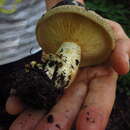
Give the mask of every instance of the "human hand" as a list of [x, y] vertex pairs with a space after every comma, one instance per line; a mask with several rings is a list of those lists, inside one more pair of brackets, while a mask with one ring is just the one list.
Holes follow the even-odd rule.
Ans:
[[[72, 126], [73, 122], [77, 116], [76, 126], [76, 130], [103, 130], [105, 127], [107, 123], [115, 98], [116, 82], [117, 78], [117, 74], [111, 67], [107, 66], [97, 66], [99, 67], [94, 67], [81, 69], [75, 81], [67, 91], [60, 101], [58, 103], [51, 111], [48, 115], [43, 118], [38, 125], [37, 124], [36, 130], [48, 130], [46, 129], [54, 130], [58, 130], [59, 129], [56, 127], [56, 123], [60, 130], [69, 130]], [[53, 117], [53, 121], [52, 122], [48, 122], [49, 115]]]
[[[115, 96], [115, 92], [116, 84], [115, 85], [116, 80], [116, 76], [113, 79], [112, 76], [113, 74], [116, 75], [114, 70], [110, 67], [112, 70], [112, 75], [110, 77], [106, 75], [102, 75], [107, 77], [106, 79], [101, 76], [102, 77], [101, 79], [97, 77], [94, 81], [94, 78], [91, 82], [94, 84], [93, 82], [97, 82], [98, 85], [98, 83], [97, 79], [102, 81], [100, 84], [104, 84], [106, 86], [110, 84], [113, 86], [109, 91], [106, 89], [111, 87], [107, 86], [109, 87], [102, 87], [101, 91], [104, 91], [101, 93], [101, 97], [99, 95], [100, 98], [96, 101], [91, 97], [96, 97], [91, 95], [90, 87], [85, 85], [85, 84], [79, 82], [79, 84], [75, 83], [78, 85], [72, 84], [77, 87], [72, 87], [67, 90], [68, 93], [70, 92], [71, 94], [64, 94], [66, 95], [70, 95], [71, 100], [67, 98], [69, 96], [63, 96], [62, 100], [52, 109], [52, 113], [53, 111], [60, 114], [59, 115], [60, 117], [57, 117], [59, 121], [58, 123], [62, 121], [62, 126], [63, 124], [64, 129], [69, 129], [78, 112], [87, 91], [88, 98], [85, 99], [85, 104], [87, 104], [87, 106], [90, 106], [91, 102], [90, 103], [90, 104], [88, 102], [89, 98], [94, 101], [94, 103], [98, 106], [94, 106], [94, 108], [88, 107], [85, 109], [80, 111], [79, 117], [77, 123], [77, 129], [81, 129], [82, 130], [84, 128], [90, 130], [95, 126], [93, 125], [95, 124], [96, 130], [98, 130], [98, 127], [103, 129], [105, 126], [107, 122], [109, 115], [111, 111]], [[112, 21], [108, 20], [107, 19], [108, 22], [112, 27], [116, 34], [116, 47], [111, 56], [110, 60], [115, 70], [120, 74], [124, 74], [128, 72], [129, 70], [129, 66], [130, 46], [130, 41], [126, 34], [124, 32], [120, 25]], [[15, 128], [23, 130], [24, 129], [25, 130], [29, 128], [31, 129], [36, 126], [36, 124], [40, 121], [44, 114], [44, 112], [40, 111], [31, 111], [32, 116], [28, 118], [28, 113], [30, 113], [30, 110], [27, 110], [27, 112], [25, 112], [19, 116], [17, 120], [13, 123], [10, 129], [15, 130]], [[84, 113], [84, 111], [88, 111], [89, 108], [91, 112], [96, 111], [96, 115], [97, 114], [99, 113], [100, 103], [102, 107], [103, 106], [101, 110], [103, 114], [101, 115], [103, 116], [95, 116], [99, 119], [94, 119], [98, 122], [96, 126], [96, 123], [93, 124], [88, 122], [84, 123], [84, 117], [82, 113]], [[66, 120], [65, 123], [60, 119], [64, 119], [65, 118], [60, 118], [62, 116], [59, 109], [61, 105], [61, 109], [63, 104], [64, 107], [64, 100], [68, 102], [69, 105], [66, 106], [72, 111], [69, 114], [70, 120]], [[39, 130], [47, 127], [53, 127], [54, 123], [47, 125], [47, 123], [45, 124], [47, 116], [46, 115], [43, 119], [44, 121], [37, 126], [39, 127], [35, 130]], [[106, 92], [111, 93], [111, 97], [107, 98], [101, 98]], [[89, 68], [87, 71], [91, 74], [92, 69], [93, 70], [98, 70], [98, 68]], [[12, 109], [14, 105], [16, 110], [16, 106], [20, 106], [21, 105], [15, 105], [19, 102], [14, 102], [14, 104], [11, 109]], [[19, 122], [23, 122], [24, 125], [21, 126]], [[76, 105], [71, 102], [76, 101], [76, 100], [77, 100]], [[105, 79], [107, 83], [107, 79], [109, 84], [104, 83]], [[99, 94], [98, 91], [93, 95]], [[87, 88], [89, 88], [89, 93], [88, 93]], [[21, 107], [19, 107], [17, 112], [20, 108], [22, 111]], [[79, 127], [84, 126], [86, 127], [81, 128]], [[63, 109], [62, 113], [65, 114]], [[27, 122], [30, 125], [26, 125]], [[99, 99], [102, 101], [100, 102], [99, 103]], [[91, 85], [91, 86], [95, 86], [96, 85]], [[109, 82], [110, 79], [111, 82]], [[63, 108], [66, 109], [66, 107]], [[95, 115], [95, 113], [92, 114]], [[88, 70], [90, 69], [91, 71]], [[87, 83], [87, 78], [86, 81]], [[76, 93], [79, 92], [78, 94]], [[33, 117], [33, 122], [32, 120]], [[29, 122], [32, 121], [31, 123]]]
[[[63, 129], [61, 130], [66, 130], [70, 129], [77, 115], [78, 115], [76, 126], [77, 126], [77, 130], [91, 130], [93, 127], [93, 130], [104, 129], [106, 125], [114, 102], [115, 96], [117, 73], [109, 66], [100, 66], [96, 67], [84, 68], [80, 70], [74, 83], [66, 90], [64, 95], [60, 100], [52, 109], [46, 116], [44, 110], [37, 111], [31, 110], [27, 110], [21, 114], [20, 115], [12, 125], [9, 130], [48, 130], [46, 129], [54, 130]], [[9, 108], [14, 111], [14, 109], [19, 110], [15, 108], [21, 103], [16, 99], [18, 98], [13, 98], [13, 105]], [[8, 104], [7, 106], [8, 108], [10, 106]]]
[[126, 34], [120, 24], [117, 23], [113, 21], [106, 19], [106, 20], [110, 25], [114, 31], [115, 32], [116, 42], [116, 46], [113, 52], [112, 53], [110, 60], [112, 65], [118, 74], [127, 74], [125, 73], [129, 72], [129, 67], [130, 51], [130, 39]]

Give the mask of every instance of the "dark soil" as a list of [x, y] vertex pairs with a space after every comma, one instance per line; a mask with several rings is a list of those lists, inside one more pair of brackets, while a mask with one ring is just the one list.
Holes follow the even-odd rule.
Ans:
[[[37, 67], [38, 66], [33, 67], [30, 65], [27, 72], [23, 69], [12, 74], [11, 76], [13, 80], [12, 84], [9, 85], [12, 85], [14, 90], [15, 90], [15, 96], [19, 97], [24, 104], [29, 107], [36, 109], [45, 109], [48, 111], [53, 107], [51, 106], [55, 105], [60, 96], [63, 94], [63, 88], [58, 89], [54, 87], [52, 80], [49, 79], [45, 72]], [[39, 61], [37, 64], [40, 63]], [[42, 62], [41, 66], [43, 64]]]
[[[115, 104], [113, 108], [113, 110], [111, 114], [109, 122], [107, 127], [106, 130], [130, 130], [130, 96], [127, 96], [125, 91], [121, 90], [123, 91], [117, 91], [117, 94]], [[11, 83], [13, 78], [13, 82], [16, 82], [16, 79], [15, 81], [13, 77], [12, 79], [12, 74], [10, 79], [9, 77], [10, 77], [7, 73], [8, 71], [13, 72], [15, 71], [20, 72], [19, 77], [23, 78], [22, 73], [21, 68], [17, 67], [13, 65], [9, 65], [6, 67], [7, 71], [6, 69], [5, 71], [5, 67], [0, 67], [0, 106], [1, 104], [0, 111], [0, 126], [4, 128], [3, 130], [8, 130], [8, 128], [11, 124], [16, 118], [16, 116], [12, 116], [7, 114], [5, 111], [4, 107], [7, 96], [8, 97], [10, 89], [10, 81]], [[27, 63], [31, 60], [35, 60], [40, 61], [40, 58], [39, 58], [41, 54], [39, 52], [39, 54], [33, 57], [25, 59], [26, 60], [21, 61], [20, 65], [22, 66]], [[42, 81], [41, 75], [40, 73], [40, 77], [37, 77], [37, 72], [32, 72], [28, 75], [31, 75], [31, 78], [35, 76], [36, 78], [35, 85], [39, 85]], [[22, 81], [23, 83], [23, 79], [20, 81], [19, 81], [23, 88], [24, 83], [23, 85]], [[33, 85], [34, 81], [29, 84]], [[31, 80], [35, 80], [35, 79], [31, 79]], [[26, 75], [24, 74], [23, 74], [24, 76]], [[25, 79], [28, 80], [28, 79], [29, 78]], [[57, 91], [53, 90], [55, 91], [54, 93]], [[48, 100], [53, 100], [51, 99], [50, 99]], [[54, 103], [51, 104], [54, 105]], [[53, 92], [52, 90], [52, 92], [51, 95]], [[27, 85], [26, 83], [25, 85]], [[13, 68], [15, 69], [12, 69]], [[18, 77], [18, 74], [17, 75]], [[5, 87], [2, 87], [3, 86]], [[1, 130], [1, 128], [0, 129]]]
[[[16, 117], [17, 116], [12, 116], [8, 115], [5, 111], [5, 103], [10, 93], [18, 97], [24, 103], [26, 107], [30, 107], [34, 109], [44, 109], [47, 111], [49, 111], [52, 107], [52, 106], [56, 104], [57, 100], [63, 95], [63, 90], [62, 88], [58, 89], [53, 87], [53, 83], [47, 76], [40, 68], [41, 66], [40, 67], [36, 66], [32, 67], [30, 64], [31, 61], [37, 61], [37, 63], [41, 65], [41, 52], [39, 52], [39, 53], [35, 55], [21, 60], [14, 63], [9, 64], [2, 66], [0, 66], [0, 126], [7, 127], [9, 126]], [[25, 67], [28, 66], [28, 68]]]
[[130, 96], [127, 96], [125, 90], [124, 92], [122, 88], [122, 92], [118, 91], [117, 94], [115, 104], [113, 108], [113, 110], [111, 114], [109, 122], [106, 130], [130, 130]]

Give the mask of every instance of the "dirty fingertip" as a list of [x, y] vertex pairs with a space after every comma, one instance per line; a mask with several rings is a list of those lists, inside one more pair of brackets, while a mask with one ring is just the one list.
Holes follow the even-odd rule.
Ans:
[[106, 126], [107, 122], [107, 120], [104, 120], [107, 118], [106, 115], [101, 114], [103, 113], [100, 113], [98, 109], [89, 107], [87, 108], [82, 109], [80, 113], [79, 114], [76, 124], [76, 126], [77, 130], [104, 130]]

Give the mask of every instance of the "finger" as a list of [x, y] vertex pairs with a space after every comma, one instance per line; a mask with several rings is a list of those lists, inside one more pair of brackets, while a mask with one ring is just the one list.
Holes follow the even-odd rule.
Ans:
[[105, 19], [110, 26], [111, 26], [114, 31], [116, 39], [117, 40], [124, 39], [128, 39], [128, 37], [124, 31], [121, 25], [118, 23], [114, 21], [107, 19]]
[[111, 56], [111, 61], [114, 68], [119, 74], [126, 74], [129, 70], [129, 66], [130, 50], [130, 40], [124, 31], [120, 24], [117, 23], [113, 21], [106, 19], [106, 20], [110, 25], [114, 31], [115, 32], [116, 42], [116, 46], [114, 51]]
[[122, 40], [117, 40], [116, 43], [117, 41], [115, 49], [112, 54], [110, 59], [111, 59], [112, 66], [113, 66], [116, 71], [120, 74], [125, 74], [129, 72], [129, 64], [130, 50], [130, 41], [129, 39], [126, 39]]
[[86, 93], [87, 88], [85, 84], [83, 83], [79, 83], [74, 85], [69, 88], [68, 89], [64, 95], [61, 99], [54, 107], [48, 115], [42, 120], [41, 121], [38, 125], [36, 129], [37, 130], [68, 130], [70, 129], [75, 118], [79, 110]]
[[104, 130], [106, 126], [110, 113], [112, 109], [113, 103], [114, 105], [115, 95], [116, 85], [117, 75], [113, 70], [110, 75], [105, 76], [101, 76], [94, 79], [90, 82], [89, 87], [89, 91], [84, 103], [84, 104], [78, 116], [78, 118], [76, 124], [77, 130]]
[[6, 112], [7, 112], [12, 115], [15, 115], [20, 113], [24, 110], [24, 106], [18, 97], [14, 96], [9, 96], [8, 100], [7, 98], [6, 107]]
[[40, 121], [43, 116], [45, 112], [41, 110], [37, 111], [32, 110], [28, 110], [22, 113], [21, 114], [18, 118], [14, 121], [9, 130], [34, 130], [34, 129], [39, 121]]

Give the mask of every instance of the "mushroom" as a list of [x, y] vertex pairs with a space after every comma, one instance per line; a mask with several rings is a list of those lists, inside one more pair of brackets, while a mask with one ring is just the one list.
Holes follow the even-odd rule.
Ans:
[[73, 5], [65, 5], [63, 6], [57, 7], [50, 10], [39, 20], [38, 24], [36, 29], [37, 39], [40, 45], [43, 49], [44, 50], [42, 60], [46, 59], [46, 55], [45, 53], [53, 55], [53, 58], [48, 60], [49, 61], [46, 67], [45, 68], [47, 72], [48, 78], [52, 79], [54, 71], [56, 67], [56, 65], [49, 67], [49, 63], [51, 60], [53, 61], [57, 56], [57, 60], [59, 56], [59, 58], [58, 63], [60, 60], [63, 66], [62, 67], [58, 67], [57, 71], [57, 75], [59, 75], [63, 74], [64, 77], [66, 82], [69, 82], [69, 84], [65, 84], [65, 86], [63, 81], [60, 85], [56, 82], [55, 87], [68, 87], [69, 85], [73, 80], [75, 76], [79, 66], [82, 67], [100, 64], [106, 61], [110, 55], [112, 51], [115, 46], [115, 41], [114, 34], [112, 29], [106, 22], [103, 18], [94, 12], [89, 10], [87, 11], [82, 7], [77, 6]]
[[[40, 85], [33, 83], [31, 89], [31, 91], [29, 87], [29, 93], [28, 93], [25, 88], [23, 93], [22, 87], [17, 90], [17, 96], [21, 95], [22, 99], [26, 102], [34, 105], [35, 107], [38, 102], [40, 107], [46, 107], [46, 104], [51, 104], [51, 101], [55, 100], [54, 104], [56, 103], [59, 92], [59, 90], [63, 90], [68, 87], [69, 87], [75, 78], [77, 72], [79, 67], [85, 67], [100, 64], [106, 61], [110, 55], [115, 46], [115, 39], [114, 34], [112, 29], [106, 22], [103, 18], [94, 12], [89, 10], [86, 10], [82, 7], [77, 6], [73, 5], [63, 5], [65, 6], [60, 6], [49, 10], [39, 21], [37, 25], [36, 32], [36, 36], [39, 43], [43, 50], [42, 59], [42, 63], [31, 62], [29, 66], [33, 69], [37, 69], [40, 73], [44, 78], [45, 83], [41, 82]], [[32, 80], [36, 80], [36, 76], [34, 75]], [[50, 107], [53, 105], [47, 105]], [[32, 96], [30, 93], [33, 93]]]

